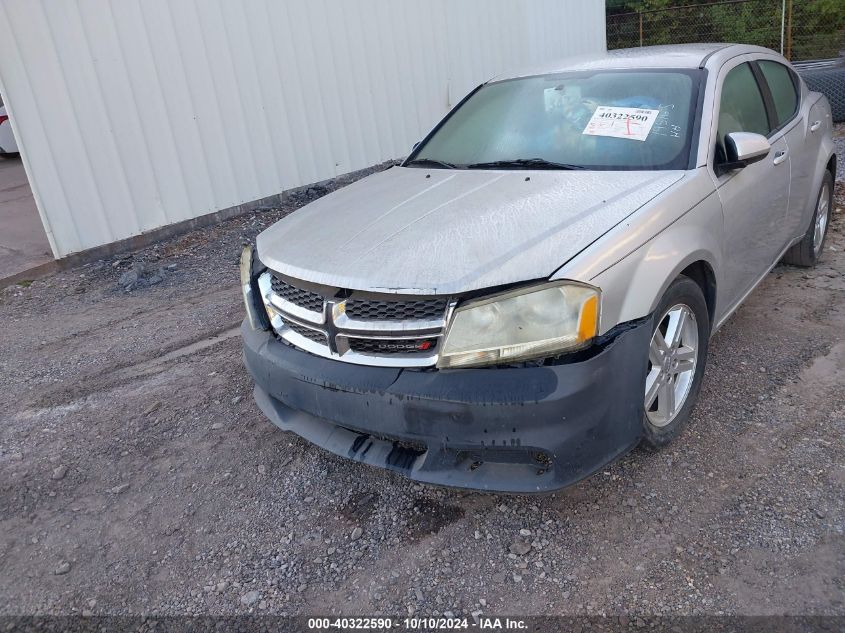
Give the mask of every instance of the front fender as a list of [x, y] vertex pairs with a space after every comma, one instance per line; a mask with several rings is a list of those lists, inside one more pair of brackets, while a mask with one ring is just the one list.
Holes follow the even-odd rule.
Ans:
[[[671, 282], [688, 266], [699, 261], [706, 263], [713, 275], [716, 285], [716, 306], [710, 309], [718, 316], [720, 308], [718, 292], [722, 259], [723, 221], [722, 207], [711, 182], [700, 173], [691, 174], [686, 183], [648, 208], [640, 211], [631, 220], [597, 241], [590, 249], [561, 269], [555, 276], [583, 281], [600, 288], [602, 292], [600, 333], [604, 333], [618, 324], [645, 317], [653, 312]], [[695, 201], [688, 211], [684, 212], [684, 200]]]
[[590, 283], [602, 289], [602, 331], [621, 323], [647, 316], [653, 312], [672, 281], [678, 277], [684, 269], [697, 262], [704, 262], [713, 274], [717, 287], [715, 313], [719, 313], [718, 293], [721, 252], [722, 211], [717, 196], [711, 196], [665, 230], [610, 268], [592, 279]]

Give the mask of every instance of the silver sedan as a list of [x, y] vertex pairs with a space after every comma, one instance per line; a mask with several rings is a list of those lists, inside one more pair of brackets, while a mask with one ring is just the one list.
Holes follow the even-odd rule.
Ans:
[[757, 46], [706, 44], [618, 51], [502, 75], [479, 86], [443, 119], [400, 166], [378, 173], [315, 201], [266, 230], [242, 258], [242, 281], [248, 316], [243, 326], [246, 366], [256, 379], [255, 400], [274, 423], [340, 455], [399, 471], [421, 482], [518, 492], [551, 490], [580, 480], [643, 441], [659, 447], [677, 436], [689, 419], [699, 393], [710, 338], [778, 261], [812, 267], [823, 252], [836, 169], [830, 107], [823, 95], [810, 91], [782, 55]]

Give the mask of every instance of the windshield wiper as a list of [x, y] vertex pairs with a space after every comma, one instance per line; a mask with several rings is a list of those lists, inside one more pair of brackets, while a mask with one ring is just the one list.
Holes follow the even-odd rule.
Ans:
[[488, 169], [507, 168], [530, 169], [565, 170], [583, 170], [588, 168], [580, 165], [558, 163], [541, 158], [530, 158], [528, 159], [520, 159], [504, 160], [471, 164], [464, 166], [469, 169]]
[[405, 163], [405, 166], [417, 165], [421, 166], [436, 167], [444, 169], [454, 169], [463, 168], [463, 166], [459, 166], [448, 162], [427, 158], [423, 158], [419, 159], [415, 159]]

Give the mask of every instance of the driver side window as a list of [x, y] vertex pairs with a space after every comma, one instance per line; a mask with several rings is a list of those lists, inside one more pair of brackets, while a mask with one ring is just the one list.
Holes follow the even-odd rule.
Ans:
[[770, 129], [765, 104], [756, 80], [748, 63], [744, 63], [729, 71], [723, 82], [719, 112], [718, 129], [716, 147], [716, 164], [726, 161], [725, 146], [725, 138], [727, 134], [734, 132], [750, 132], [765, 135], [769, 135]]

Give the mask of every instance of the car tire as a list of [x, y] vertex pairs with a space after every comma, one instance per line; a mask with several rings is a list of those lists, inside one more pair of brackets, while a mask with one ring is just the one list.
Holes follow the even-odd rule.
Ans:
[[[811, 267], [815, 266], [823, 250], [825, 240], [829, 226], [833, 200], [833, 177], [829, 171], [825, 171], [816, 201], [816, 206], [808, 228], [803, 238], [789, 249], [782, 259], [782, 263], [803, 267]], [[824, 220], [820, 227], [820, 219]]]
[[[663, 447], [677, 437], [686, 425], [696, 404], [706, 363], [710, 330], [710, 319], [705, 297], [699, 285], [691, 278], [681, 275], [668, 288], [655, 311], [651, 342], [648, 355], [648, 368], [645, 389], [643, 421], [643, 442], [653, 448]], [[692, 365], [690, 369], [690, 354], [692, 354]]]

